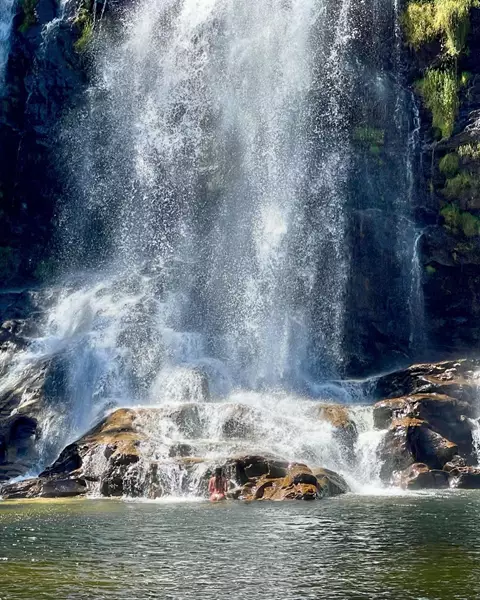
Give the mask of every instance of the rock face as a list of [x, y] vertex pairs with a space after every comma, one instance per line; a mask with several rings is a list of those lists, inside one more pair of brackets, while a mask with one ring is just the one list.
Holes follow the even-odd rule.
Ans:
[[446, 394], [461, 400], [472, 402], [476, 397], [478, 386], [475, 373], [480, 370], [480, 359], [464, 359], [452, 360], [431, 363], [415, 364], [406, 369], [396, 371], [390, 374], [380, 377], [376, 380], [373, 392], [376, 397], [383, 398], [393, 398], [411, 394], [428, 393]]
[[[388, 429], [379, 451], [382, 462], [381, 476], [384, 481], [392, 481], [406, 487], [438, 487], [439, 482], [453, 477], [453, 471], [467, 464], [475, 464], [477, 460], [474, 450], [472, 432], [474, 425], [473, 419], [478, 416], [477, 394], [478, 387], [475, 373], [479, 363], [470, 359], [417, 365], [381, 378], [376, 383], [377, 392], [389, 396], [374, 406], [374, 422], [379, 429]], [[437, 470], [445, 469], [446, 475], [438, 475]], [[408, 395], [395, 396], [402, 392]]]
[[466, 467], [458, 467], [458, 468], [451, 470], [449, 474], [452, 480], [452, 487], [463, 489], [480, 489], [480, 468]]
[[396, 485], [405, 489], [417, 490], [420, 489], [432, 489], [445, 488], [449, 487], [449, 474], [443, 470], [430, 469], [426, 464], [420, 463], [415, 463], [403, 471], [395, 475], [394, 482]]
[[402, 419], [393, 420], [380, 449], [380, 454], [383, 459], [381, 474], [382, 479], [388, 482], [395, 472], [404, 470], [411, 465], [418, 462], [425, 463], [430, 469], [440, 469], [457, 455], [458, 448], [455, 444], [444, 438], [429, 427], [427, 421], [407, 417]]
[[[50, 497], [82, 495], [94, 490], [104, 496], [137, 496], [144, 495], [155, 498], [168, 492], [164, 484], [165, 475], [173, 468], [188, 482], [195, 479], [197, 483], [197, 492], [207, 496], [207, 484], [213, 468], [202, 458], [178, 455], [164, 461], [145, 460], [141, 449], [146, 437], [141, 425], [145, 417], [161, 417], [161, 413], [154, 409], [119, 409], [111, 414], [80, 439], [66, 447], [55, 462], [37, 478], [15, 484], [2, 486], [1, 493], [4, 498]], [[223, 471], [231, 483], [230, 496], [247, 500], [308, 500], [341, 494], [348, 491], [348, 485], [340, 475], [325, 469], [311, 469], [305, 465], [295, 463], [291, 464], [275, 457], [244, 456], [227, 459], [223, 465]]]
[[[71, 418], [69, 413], [71, 396], [67, 373], [67, 357], [60, 352], [35, 352], [29, 350], [30, 342], [39, 335], [38, 326], [38, 296], [40, 292], [6, 292], [0, 295], [0, 483], [14, 477], [22, 476], [38, 464], [40, 450], [44, 460], [51, 461], [58, 455], [59, 446], [62, 442], [60, 422], [67, 428]], [[41, 423], [47, 426], [53, 424], [52, 428], [56, 433], [46, 434], [42, 429]], [[29, 354], [27, 360], [24, 356], [28, 349]]]
[[[409, 39], [408, 30], [403, 32], [410, 48], [407, 58], [410, 85], [420, 111], [420, 158], [415, 187], [418, 191], [417, 224], [422, 233], [418, 246], [424, 299], [426, 336], [429, 346], [438, 357], [474, 355], [480, 339], [480, 287], [480, 212], [479, 193], [480, 155], [479, 151], [480, 65], [478, 58], [480, 47], [480, 11], [472, 4], [467, 8], [464, 18], [452, 21], [449, 36], [461, 41], [455, 51], [455, 75], [450, 70], [449, 53], [445, 51], [445, 39], [441, 39], [445, 32], [426, 36], [423, 41]], [[449, 74], [454, 89], [451, 106], [439, 119], [439, 111], [431, 108], [443, 96], [439, 88], [434, 93], [436, 98], [423, 95], [421, 80], [430, 72]], [[428, 1], [422, 14], [427, 15], [436, 3]], [[407, 0], [402, 9], [408, 11], [409, 5], [415, 6], [415, 0]], [[424, 21], [423, 33], [430, 28]], [[461, 34], [459, 30], [468, 31], [468, 35]], [[418, 24], [417, 34], [423, 27]]]

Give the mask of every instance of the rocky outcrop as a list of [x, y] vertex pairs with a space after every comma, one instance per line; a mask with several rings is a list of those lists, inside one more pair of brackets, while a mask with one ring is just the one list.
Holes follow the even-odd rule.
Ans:
[[415, 463], [425, 463], [430, 469], [442, 469], [444, 465], [455, 457], [459, 451], [457, 446], [431, 429], [426, 421], [413, 418], [406, 417], [393, 421], [383, 441], [380, 451], [380, 455], [382, 459], [381, 476], [384, 481], [390, 481], [394, 473], [401, 471]]
[[51, 253], [55, 222], [56, 202], [69, 193], [65, 161], [61, 154], [61, 127], [69, 111], [83, 103], [82, 93], [87, 89], [91, 67], [88, 45], [93, 29], [93, 13], [98, 26], [101, 18], [106, 19], [122, 4], [124, 0], [73, 0], [64, 4], [53, 0], [14, 2], [15, 12], [11, 30], [10, 49], [4, 82], [0, 87], [0, 196], [2, 202], [0, 218], [0, 280], [4, 283], [38, 282], [50, 279], [60, 268], [59, 262]]
[[462, 489], [480, 489], [480, 468], [477, 468], [464, 466], [462, 467], [458, 467], [448, 472], [451, 479], [451, 483], [452, 487]]
[[471, 455], [473, 442], [472, 435], [472, 422], [470, 418], [474, 416], [476, 407], [471, 403], [442, 394], [431, 393], [433, 394], [416, 394], [382, 401], [376, 404], [374, 410], [374, 421], [377, 428], [382, 429], [391, 427], [393, 422], [399, 422], [406, 418], [415, 419], [426, 424], [434, 432], [453, 442], [458, 448], [460, 453], [466, 456]]
[[468, 402], [472, 402], [476, 399], [478, 384], [476, 373], [480, 371], [480, 359], [462, 359], [428, 363], [416, 364], [409, 367], [378, 378], [375, 383], [373, 393], [377, 398], [394, 398], [414, 394], [430, 393], [443, 394]]
[[[459, 465], [474, 464], [477, 459], [474, 451], [472, 432], [479, 409], [477, 402], [478, 388], [476, 374], [479, 364], [477, 360], [463, 360], [415, 365], [407, 369], [379, 378], [376, 384], [377, 393], [383, 393], [387, 398], [378, 402], [374, 408], [374, 421], [377, 428], [388, 429], [379, 451], [382, 462], [381, 474], [383, 481], [393, 481], [407, 487], [435, 487], [445, 476], [435, 472], [443, 469], [447, 472]], [[401, 391], [408, 394], [395, 397]]]
[[339, 445], [343, 447], [346, 462], [353, 463], [354, 459], [354, 447], [358, 437], [358, 432], [356, 426], [346, 405], [329, 403], [317, 403], [313, 409], [311, 415], [313, 419], [319, 419], [331, 424], [333, 428], [333, 436]]
[[197, 492], [207, 497], [207, 486], [213, 467], [221, 466], [231, 485], [230, 497], [246, 500], [308, 500], [338, 495], [348, 491], [348, 485], [340, 475], [326, 469], [311, 469], [307, 465], [288, 462], [275, 457], [255, 456], [244, 456], [229, 458], [221, 465], [211, 463], [200, 457], [178, 455], [155, 461], [151, 456], [143, 456], [142, 449], [148, 435], [142, 426], [150, 418], [162, 418], [161, 409], [119, 409], [110, 414], [84, 436], [64, 449], [56, 461], [36, 478], [20, 483], [2, 486], [1, 493], [4, 498], [47, 497], [82, 495], [93, 491], [104, 496], [138, 496], [159, 497], [169, 492], [165, 479], [173, 468], [185, 483], [184, 493], [191, 492], [191, 484], [195, 482]]
[[[67, 362], [69, 358], [60, 352], [35, 350], [28, 345], [39, 335], [38, 324], [37, 292], [7, 292], [0, 295], [0, 408], [0, 483], [15, 477], [22, 476], [34, 468], [40, 459], [39, 452], [43, 453], [42, 459], [50, 461], [57, 455], [62, 443], [62, 425], [67, 430], [71, 422], [70, 408], [72, 395], [69, 387]], [[42, 430], [53, 424], [54, 435]], [[2, 321], [8, 314], [10, 318]], [[25, 354], [28, 350], [28, 360]]]
[[406, 469], [395, 474], [394, 480], [394, 484], [405, 489], [415, 490], [424, 489], [430, 489], [449, 488], [449, 473], [443, 470], [430, 469], [426, 464], [420, 463], [415, 463]]
[[[423, 5], [416, 0], [409, 0], [404, 5], [404, 40], [408, 46], [407, 65], [410, 84], [420, 112], [420, 136], [418, 169], [416, 173], [417, 206], [416, 215], [418, 228], [422, 233], [418, 247], [421, 269], [422, 287], [425, 310], [425, 332], [432, 358], [474, 354], [480, 340], [480, 298], [479, 294], [480, 220], [479, 186], [480, 162], [479, 144], [480, 140], [479, 116], [480, 102], [480, 12], [475, 3], [452, 2], [442, 17], [443, 4], [429, 0]], [[433, 27], [428, 23], [429, 18], [436, 19]], [[406, 20], [410, 6], [415, 9]], [[453, 20], [444, 15], [458, 15]], [[445, 18], [442, 27], [437, 26]]]

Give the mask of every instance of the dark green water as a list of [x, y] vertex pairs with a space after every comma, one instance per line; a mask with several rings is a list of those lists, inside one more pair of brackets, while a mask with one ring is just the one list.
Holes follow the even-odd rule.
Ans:
[[310, 503], [209, 504], [205, 503], [140, 503], [100, 500], [0, 503], [0, 600], [127, 599], [221, 599], [238, 600], [262, 598], [291, 600], [299, 598], [344, 599], [453, 600], [480, 599], [480, 493], [449, 493], [441, 495], [377, 497], [353, 496]]

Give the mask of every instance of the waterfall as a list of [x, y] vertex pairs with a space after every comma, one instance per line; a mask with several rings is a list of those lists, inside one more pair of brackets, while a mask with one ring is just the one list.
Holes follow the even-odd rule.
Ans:
[[3, 86], [5, 71], [8, 59], [10, 48], [10, 38], [15, 0], [2, 0], [0, 7], [0, 86]]
[[[337, 93], [345, 83], [336, 77], [342, 57], [348, 2], [332, 15], [332, 27], [316, 40], [317, 22], [327, 18], [326, 8], [316, 1], [281, 3], [272, 0], [254, 8], [222, 1], [174, 2], [152, 0], [141, 3], [127, 21], [124, 37], [113, 46], [107, 42], [88, 109], [81, 115], [81, 126], [68, 131], [67, 152], [80, 179], [75, 185], [82, 190], [82, 207], [66, 206], [64, 216], [70, 248], [80, 246], [87, 257], [98, 254], [98, 238], [103, 239], [102, 269], [143, 285], [147, 276], [153, 289], [148, 293], [161, 303], [158, 316], [176, 335], [162, 338], [166, 359], [177, 363], [179, 335], [191, 352], [179, 360], [198, 361], [207, 355], [226, 364], [236, 381], [249, 388], [302, 384], [313, 348], [309, 334], [313, 315], [321, 325], [321, 353], [332, 374], [340, 359], [345, 269], [342, 179], [348, 160], [348, 144], [339, 128]], [[315, 63], [326, 64], [325, 84], [330, 88], [324, 116], [313, 115], [309, 98], [315, 86]], [[312, 128], [318, 127], [317, 136], [312, 140]]]
[[[58, 286], [44, 291], [42, 332], [22, 358], [22, 365], [60, 355], [62, 376], [67, 383], [63, 410], [45, 408], [43, 430], [61, 446], [83, 432], [97, 419], [116, 406], [154, 406], [158, 409], [145, 455], [166, 461], [173, 440], [184, 444], [185, 432], [170, 417], [172, 405], [194, 411], [201, 428], [194, 449], [212, 461], [239, 451], [276, 453], [289, 459], [312, 462], [377, 481], [376, 451], [381, 435], [361, 412], [357, 446], [346, 450], [327, 421], [311, 418], [315, 400], [348, 402], [362, 397], [362, 385], [341, 380], [367, 336], [356, 332], [370, 324], [362, 303], [381, 296], [381, 319], [375, 326], [386, 339], [409, 337], [403, 315], [415, 312], [410, 296], [419, 289], [415, 258], [416, 237], [411, 218], [416, 129], [411, 127], [409, 96], [401, 87], [397, 6], [390, 0], [369, 0], [360, 6], [348, 0], [264, 0], [259, 4], [222, 0], [142, 0], [124, 12], [120, 28], [102, 27], [96, 32], [93, 81], [80, 107], [64, 117], [60, 142], [59, 168], [64, 170], [68, 192], [59, 205], [58, 246], [68, 273]], [[221, 434], [231, 411], [240, 413], [240, 433], [226, 443]], [[389, 331], [393, 307], [399, 309], [399, 324]], [[10, 382], [22, 369], [17, 360]], [[383, 190], [378, 198], [377, 175]]]
[[284, 394], [237, 393], [230, 396], [228, 401], [219, 403], [165, 403], [153, 409], [146, 410], [141, 407], [137, 409], [136, 424], [147, 437], [140, 447], [140, 461], [134, 465], [132, 483], [148, 497], [151, 487], [152, 463], [157, 467], [163, 495], [181, 496], [198, 494], [200, 482], [208, 470], [234, 456], [278, 456], [287, 461], [296, 461], [314, 466], [319, 465], [343, 474], [354, 492], [367, 492], [382, 488], [379, 475], [381, 464], [376, 453], [386, 431], [374, 431], [372, 406], [352, 407], [345, 415], [349, 425], [348, 430], [341, 431], [321, 416], [321, 408], [329, 405]]

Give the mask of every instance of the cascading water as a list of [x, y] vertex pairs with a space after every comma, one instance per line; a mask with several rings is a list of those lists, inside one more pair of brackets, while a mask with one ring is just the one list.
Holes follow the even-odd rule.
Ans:
[[0, 95], [4, 80], [4, 75], [10, 49], [10, 38], [15, 0], [2, 0], [0, 7]]
[[[348, 473], [361, 472], [362, 480], [377, 481], [376, 450], [382, 433], [372, 433], [371, 408], [352, 414], [360, 435], [349, 456], [328, 421], [311, 417], [315, 403], [305, 397], [344, 401], [354, 387], [339, 383], [349, 354], [357, 352], [347, 332], [357, 317], [350, 298], [368, 287], [354, 276], [357, 243], [350, 211], [358, 187], [371, 179], [371, 171], [358, 169], [358, 144], [375, 159], [375, 169], [387, 177], [393, 154], [408, 151], [408, 162], [393, 163], [398, 174], [392, 194], [385, 194], [383, 211], [395, 215], [389, 259], [401, 268], [392, 289], [406, 292], [394, 301], [409, 312], [415, 237], [409, 222], [409, 180], [402, 172], [413, 160], [406, 96], [395, 109], [396, 125], [383, 135], [366, 123], [385, 101], [389, 108], [401, 83], [390, 84], [385, 65], [378, 62], [378, 46], [390, 44], [390, 69], [400, 78], [395, 36], [396, 10], [390, 0], [368, 2], [360, 7], [347, 0], [266, 0], [258, 4], [225, 0], [142, 0], [124, 14], [121, 28], [99, 30], [95, 48], [96, 72], [82, 108], [67, 116], [63, 124], [61, 165], [68, 174], [70, 196], [59, 209], [60, 255], [77, 274], [63, 281], [61, 288], [45, 293], [46, 316], [42, 334], [20, 359], [28, 362], [59, 354], [66, 387], [67, 408], [44, 414], [44, 431], [51, 426], [58, 447], [78, 435], [109, 409], [119, 406], [161, 405], [142, 455], [166, 461], [174, 443], [186, 444], [185, 422], [173, 423], [171, 410], [193, 411], [197, 424], [190, 450], [213, 462], [237, 452], [263, 452], [318, 464]], [[372, 18], [380, 33], [363, 53], [359, 41], [372, 35]], [[372, 287], [389, 275], [381, 268], [373, 273]], [[236, 434], [224, 433], [235, 412]], [[387, 148], [384, 159], [376, 151], [384, 142]], [[371, 218], [370, 207], [357, 211]], [[370, 222], [382, 229], [386, 227], [375, 218]]]

